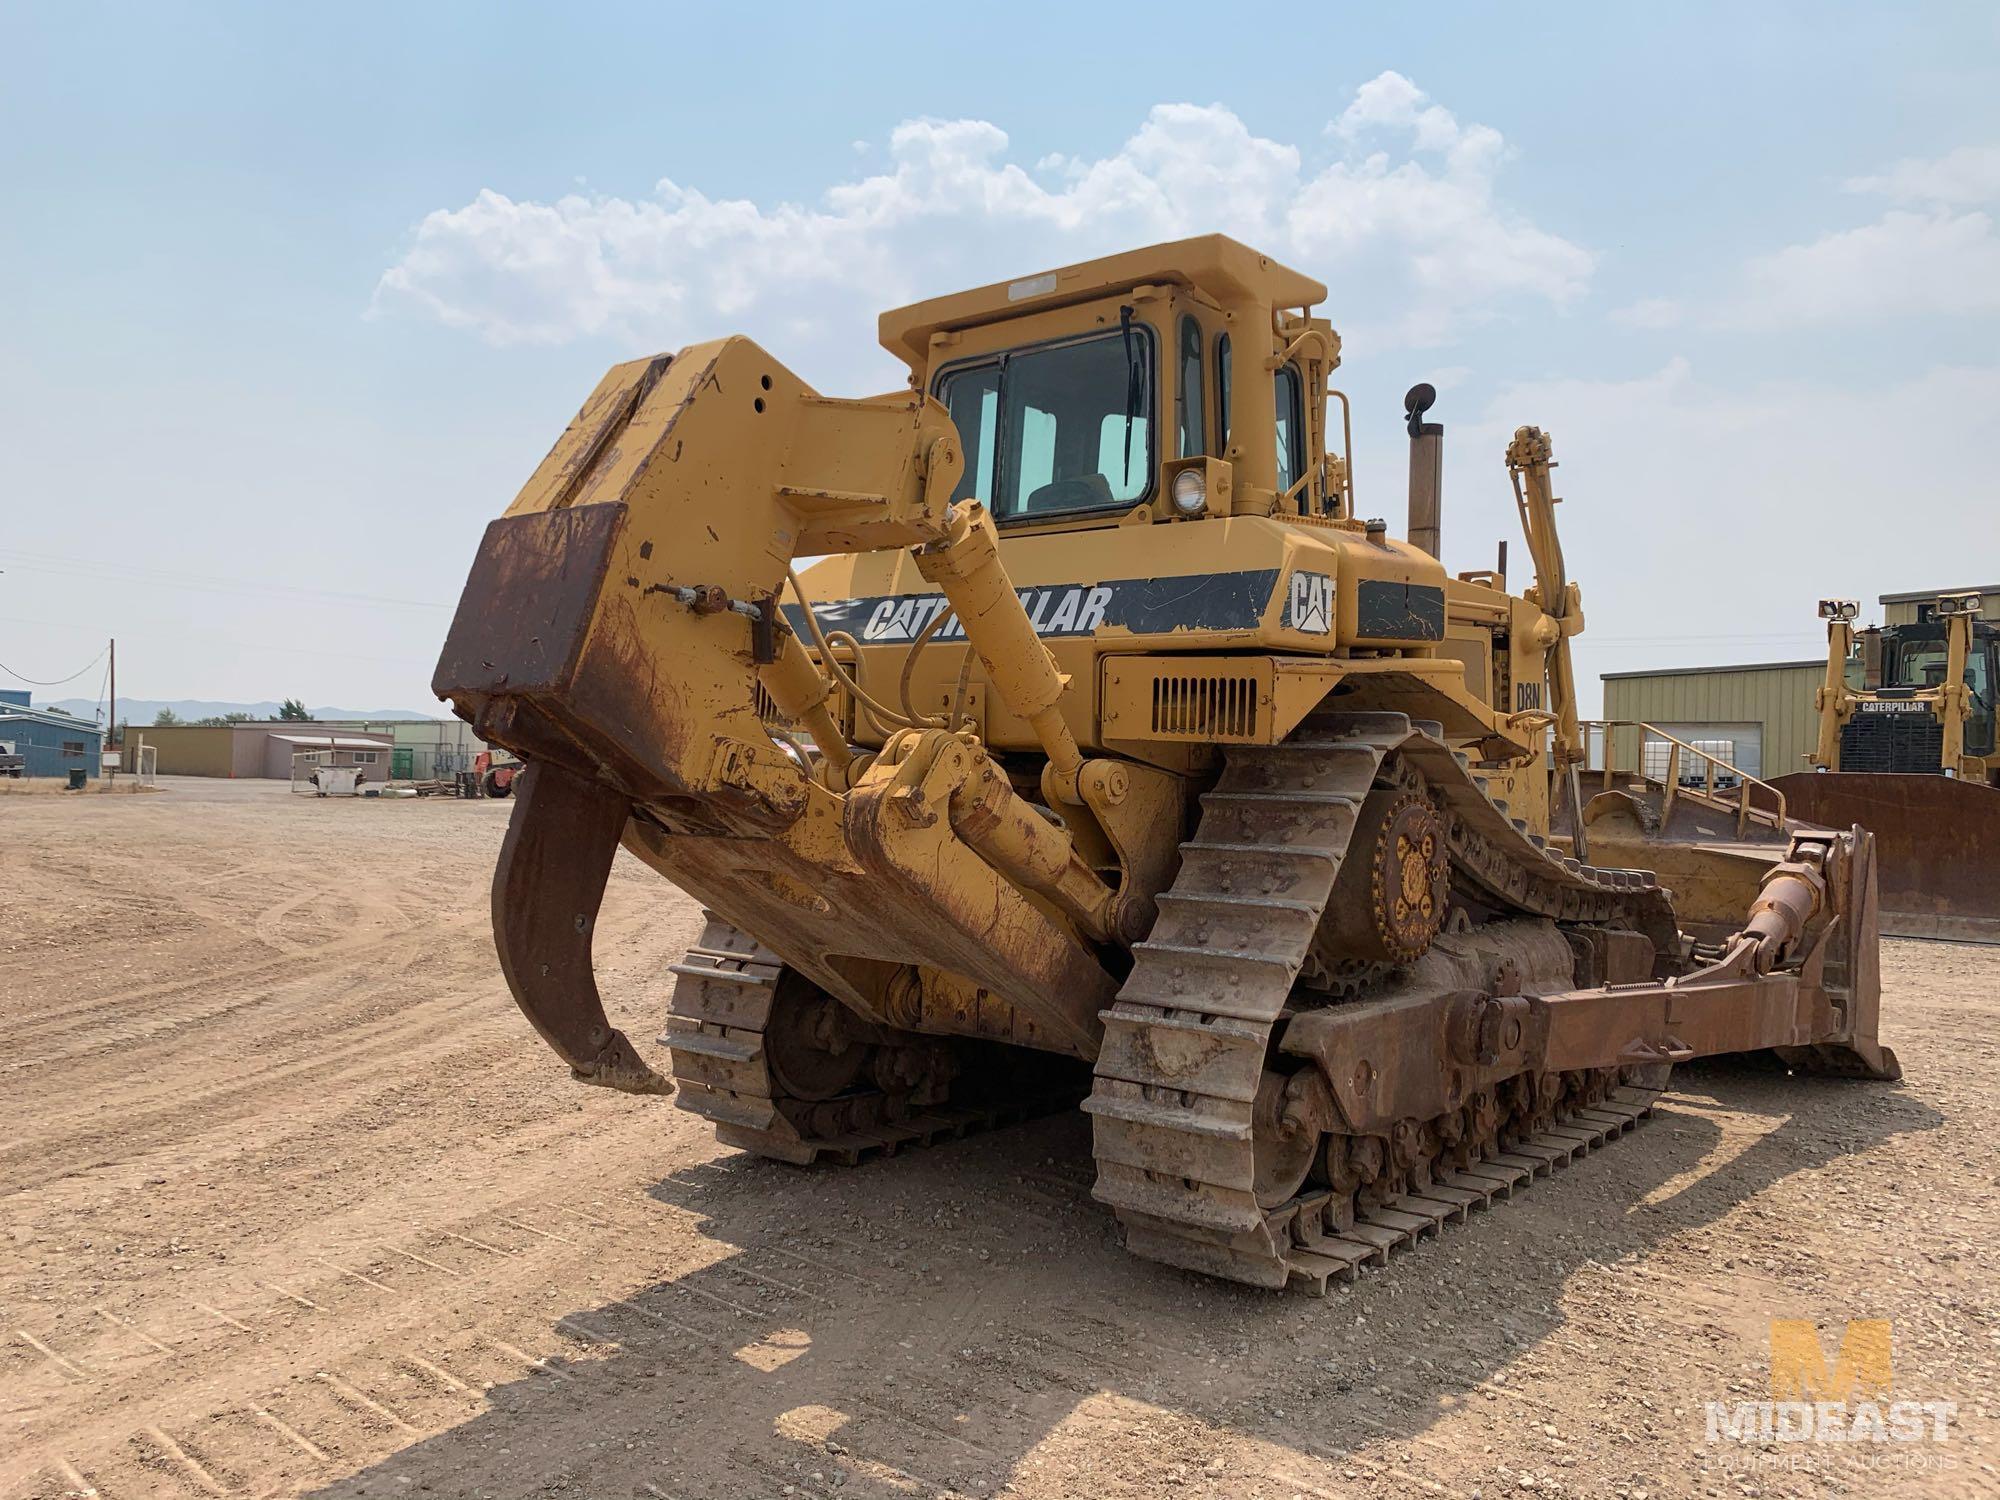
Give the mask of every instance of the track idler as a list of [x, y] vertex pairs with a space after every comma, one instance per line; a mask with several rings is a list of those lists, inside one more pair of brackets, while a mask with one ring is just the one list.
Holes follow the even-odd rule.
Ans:
[[611, 865], [630, 812], [630, 801], [613, 789], [545, 760], [531, 763], [515, 784], [515, 805], [496, 868], [492, 893], [492, 918], [498, 958], [514, 998], [529, 1021], [581, 1081], [637, 1094], [670, 1095], [674, 1085], [640, 1057], [627, 1037], [608, 1022], [594, 976], [592, 940]]

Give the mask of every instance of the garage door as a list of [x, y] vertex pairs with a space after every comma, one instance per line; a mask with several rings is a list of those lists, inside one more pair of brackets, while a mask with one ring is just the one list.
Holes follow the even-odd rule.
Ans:
[[[1761, 750], [1762, 726], [1758, 724], [1710, 724], [1681, 722], [1658, 724], [1658, 728], [1666, 734], [1721, 757], [1748, 775], [1762, 777]], [[1643, 771], [1649, 777], [1658, 781], [1665, 778], [1670, 747], [1666, 741], [1648, 733], [1643, 750]], [[1703, 762], [1684, 755], [1681, 770], [1683, 779], [1700, 779], [1706, 768]]]

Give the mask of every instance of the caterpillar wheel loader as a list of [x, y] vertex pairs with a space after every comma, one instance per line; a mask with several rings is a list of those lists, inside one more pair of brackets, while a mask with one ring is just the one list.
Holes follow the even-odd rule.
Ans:
[[[1414, 542], [1357, 513], [1346, 453], [1330, 447], [1340, 349], [1320, 284], [1224, 237], [1205, 237], [1104, 258], [886, 313], [881, 340], [910, 369], [909, 389], [858, 400], [824, 397], [745, 337], [614, 367], [480, 546], [434, 680], [459, 715], [527, 761], [494, 882], [500, 966], [525, 1016], [583, 1083], [668, 1095], [731, 1144], [784, 1162], [853, 1161], [1080, 1096], [1093, 1122], [1096, 1188], [1141, 1256], [1249, 1284], [1319, 1289], [1632, 1126], [1683, 1058], [1772, 1048], [1802, 1072], [1894, 1079], [1895, 1057], [1879, 1043], [1873, 842], [1861, 829], [1796, 837], [1720, 943], [1682, 934], [1670, 892], [1645, 871], [1600, 867], [1546, 837], [1552, 802], [1575, 799], [1579, 740], [1568, 644], [1584, 620], [1557, 541], [1548, 436], [1524, 426], [1506, 452], [1537, 578], [1517, 596], [1497, 571], [1447, 576], [1437, 557], [1440, 431], [1421, 386], [1409, 398]], [[708, 927], [674, 972], [664, 1073], [607, 1020], [591, 970], [591, 932], [619, 846], [703, 904]]]
[[1814, 697], [1820, 731], [1810, 770], [1774, 779], [1792, 816], [1826, 826], [1863, 822], [1877, 835], [1883, 930], [1901, 935], [2000, 943], [2000, 746], [1996, 746], [1996, 695], [2000, 693], [2000, 627], [1979, 618], [1981, 594], [1970, 591], [1941, 594], [1917, 622], [1856, 630], [1857, 601], [1822, 600], [1819, 612], [1828, 625], [1827, 677]]

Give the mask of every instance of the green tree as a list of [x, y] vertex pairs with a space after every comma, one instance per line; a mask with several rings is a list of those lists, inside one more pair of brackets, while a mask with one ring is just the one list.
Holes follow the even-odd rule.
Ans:
[[180, 724], [182, 720], [172, 709], [163, 707], [157, 713], [153, 722], [157, 726], [171, 726]]
[[311, 721], [312, 717], [301, 700], [289, 698], [283, 700], [278, 716], [280, 721]]

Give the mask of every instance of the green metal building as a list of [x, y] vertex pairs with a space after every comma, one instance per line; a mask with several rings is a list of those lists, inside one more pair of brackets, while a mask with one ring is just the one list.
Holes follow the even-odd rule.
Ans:
[[[1796, 661], [1603, 674], [1605, 719], [1650, 723], [1668, 734], [1721, 755], [1748, 774], [1768, 778], [1808, 768], [1806, 757], [1816, 744], [1817, 726], [1812, 697], [1824, 678], [1825, 660]], [[1627, 770], [1642, 769], [1641, 731], [1629, 728], [1614, 731], [1612, 767]]]

